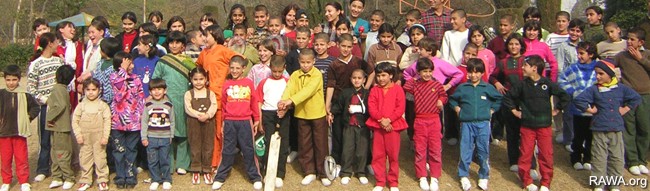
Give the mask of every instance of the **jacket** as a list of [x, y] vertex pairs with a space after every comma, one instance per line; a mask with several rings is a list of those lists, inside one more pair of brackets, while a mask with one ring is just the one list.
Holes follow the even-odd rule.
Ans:
[[[353, 115], [356, 119], [360, 127], [366, 127], [366, 123], [362, 123], [367, 120], [369, 116], [368, 109], [368, 103], [369, 91], [363, 88], [358, 91], [355, 88], [346, 88], [341, 92], [339, 98], [338, 96], [338, 101], [332, 102], [333, 104], [331, 110], [332, 114], [337, 115], [341, 114], [343, 117], [343, 124], [349, 124], [350, 119]], [[359, 92], [361, 95], [360, 96], [362, 100], [365, 107], [363, 113], [359, 114], [351, 114], [348, 110], [352, 97], [356, 95]]]
[[521, 120], [521, 125], [530, 128], [537, 128], [550, 127], [552, 120], [552, 110], [550, 100], [550, 96], [555, 95], [559, 97], [559, 104], [554, 107], [557, 108], [564, 108], [570, 100], [570, 96], [555, 83], [551, 82], [548, 78], [541, 77], [537, 82], [535, 82], [529, 78], [524, 79], [522, 82], [514, 84], [513, 88], [508, 91], [504, 100], [504, 106], [509, 110], [516, 109], [522, 111]]
[[57, 132], [69, 132], [72, 130], [71, 123], [71, 111], [70, 98], [69, 93], [67, 89], [67, 85], [57, 83], [53, 87], [49, 98], [47, 101], [48, 108], [47, 109], [46, 122], [48, 123], [52, 122], [55, 125], [52, 127], [46, 126], [46, 130]]
[[591, 131], [608, 132], [619, 132], [625, 130], [625, 126], [623, 116], [621, 116], [618, 109], [621, 107], [626, 106], [633, 110], [641, 103], [641, 96], [629, 87], [620, 83], [609, 88], [603, 87], [599, 87], [596, 85], [591, 86], [578, 96], [573, 101], [578, 110], [584, 111], [592, 106], [596, 106], [597, 110], [597, 113], [593, 115], [591, 123]]
[[371, 117], [366, 121], [366, 125], [370, 128], [378, 129], [382, 129], [379, 120], [383, 118], [387, 118], [390, 119], [393, 131], [397, 131], [401, 130], [406, 129], [408, 125], [407, 125], [405, 120], [402, 116], [405, 110], [405, 95], [403, 89], [398, 84], [394, 84], [390, 87], [387, 87], [386, 93], [384, 93], [384, 87], [374, 86], [370, 91], [368, 101], [368, 110]]
[[466, 122], [489, 121], [491, 117], [491, 113], [490, 110], [497, 112], [500, 107], [503, 96], [493, 86], [481, 81], [476, 87], [470, 82], [459, 85], [454, 94], [450, 96], [449, 102], [451, 107], [454, 108], [458, 105], [461, 109], [459, 115], [459, 120], [462, 122]]

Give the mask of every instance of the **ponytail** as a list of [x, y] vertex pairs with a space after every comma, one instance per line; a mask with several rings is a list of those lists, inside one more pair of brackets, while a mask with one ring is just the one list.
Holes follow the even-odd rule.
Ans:
[[35, 60], [40, 57], [45, 49], [49, 44], [54, 42], [56, 39], [57, 38], [56, 35], [50, 32], [49, 32], [42, 34], [39, 39], [39, 45], [34, 55], [31, 60], [31, 61]]

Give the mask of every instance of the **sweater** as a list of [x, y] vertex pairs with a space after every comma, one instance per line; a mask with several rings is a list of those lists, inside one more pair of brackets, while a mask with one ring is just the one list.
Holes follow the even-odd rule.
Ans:
[[[254, 83], [254, 87], [257, 88], [259, 84], [262, 80], [267, 78], [271, 76], [272, 72], [270, 66], [270, 62], [268, 63], [263, 63], [259, 62], [261, 63], [252, 66], [247, 76], [247, 78], [253, 81]], [[283, 77], [288, 78], [289, 74], [286, 69], [283, 73]]]
[[[211, 119], [216, 114], [219, 104], [217, 101], [216, 94], [213, 92], [204, 88], [203, 90], [199, 90], [193, 89], [186, 91], [183, 98], [184, 106], [184, 110], [188, 117], [198, 118], [200, 114], [205, 114]], [[207, 110], [195, 110], [192, 106], [192, 102], [191, 104], [192, 99], [204, 98], [208, 95], [212, 105], [206, 106]], [[192, 92], [190, 91], [194, 91], [194, 97], [191, 96]], [[209, 91], [207, 95], [205, 91]], [[175, 117], [178, 118], [178, 117], [175, 113]], [[174, 127], [178, 127], [178, 124]]]
[[556, 52], [559, 45], [568, 40], [569, 36], [569, 34], [568, 33], [563, 35], [554, 32], [550, 34], [549, 34], [545, 40], [544, 41], [549, 47], [554, 55], [557, 55]]
[[[365, 122], [368, 118], [369, 115], [367, 110], [368, 106], [368, 101], [369, 91], [363, 88], [357, 91], [354, 87], [343, 89], [340, 95], [337, 99], [339, 101], [334, 101], [331, 110], [332, 114], [342, 116], [342, 124], [346, 124], [347, 127], [351, 120], [355, 120], [357, 125], [362, 128], [366, 128]], [[359, 96], [361, 99], [359, 104], [363, 107], [361, 113], [357, 113], [351, 114], [348, 110], [352, 104], [353, 98], [358, 100]]]
[[551, 96], [555, 95], [559, 97], [559, 102], [554, 108], [565, 108], [565, 107], [571, 99], [569, 95], [556, 84], [552, 82], [547, 78], [541, 77], [537, 82], [529, 78], [524, 79], [522, 83], [517, 83], [507, 93], [504, 100], [504, 105], [508, 111], [515, 109], [521, 111], [521, 125], [530, 128], [537, 128], [550, 127], [552, 120], [552, 110], [550, 100]]
[[444, 104], [448, 101], [448, 96], [440, 82], [434, 79], [426, 81], [420, 78], [413, 78], [405, 82], [403, 89], [414, 96], [415, 106], [415, 115], [437, 116], [441, 111], [437, 106], [437, 102], [440, 101]]
[[[5, 89], [0, 89], [0, 137], [6, 137], [17, 136], [19, 135], [18, 122], [18, 93], [10, 92]], [[39, 115], [40, 109], [39, 105], [36, 99], [30, 94], [24, 93], [26, 97], [27, 105], [27, 110], [29, 117], [30, 121], [34, 119]]]
[[94, 71], [92, 71], [92, 77], [96, 79], [101, 83], [102, 87], [101, 95], [101, 99], [110, 105], [113, 100], [113, 95], [114, 95], [110, 80], [110, 75], [115, 72], [115, 71], [112, 66], [112, 60], [109, 60], [103, 59], [98, 62], [96, 67]]
[[558, 74], [562, 74], [570, 65], [575, 63], [578, 62], [577, 47], [577, 43], [575, 44], [567, 40], [559, 45], [557, 50], [555, 54], [557, 60], [558, 66]]
[[383, 118], [390, 119], [393, 130], [398, 132], [407, 128], [408, 126], [403, 116], [405, 109], [405, 95], [402, 87], [396, 84], [390, 84], [384, 87], [375, 86], [371, 88], [368, 100], [368, 106], [369, 118], [366, 122], [366, 124], [369, 128], [376, 129], [382, 129], [381, 125], [379, 121]]
[[[328, 55], [336, 58], [340, 57], [341, 54], [338, 45], [336, 46], [332, 46], [327, 49], [327, 53]], [[352, 47], [351, 52], [352, 55], [359, 58], [362, 58], [363, 54], [361, 50], [360, 46], [358, 43], [354, 43]]]
[[612, 42], [609, 40], [603, 41], [598, 43], [597, 45], [598, 55], [602, 58], [612, 58], [622, 51], [625, 51], [627, 48], [627, 41], [623, 39], [617, 42]]
[[[84, 101], [80, 102], [73, 112], [72, 119], [72, 129], [76, 136], [80, 136], [84, 133], [100, 133], [104, 139], [108, 140], [110, 134], [111, 126], [111, 111], [109, 105], [103, 101], [99, 99], [91, 100], [85, 99]], [[82, 126], [82, 124], [94, 124], [90, 126]], [[102, 121], [92, 121], [98, 119], [102, 119]]]
[[[496, 65], [496, 58], [494, 54], [491, 50], [487, 49], [483, 49], [478, 51], [477, 58], [481, 59], [484, 63], [485, 69], [485, 76], [489, 76], [495, 69]], [[459, 66], [461, 65], [460, 63]], [[487, 77], [486, 80], [487, 82]]]
[[387, 46], [384, 45], [380, 43], [374, 44], [371, 46], [369, 48], [368, 56], [366, 60], [371, 64], [376, 65], [381, 62], [385, 62], [383, 61], [389, 62], [396, 66], [400, 58], [401, 58], [402, 52], [401, 48], [395, 43], [393, 42]]
[[[547, 67], [550, 67], [550, 77], [548, 77], [551, 81], [555, 82], [557, 81], [558, 71], [558, 65], [557, 61], [555, 57], [548, 46], [548, 45], [536, 39], [532, 40], [525, 38], [524, 41], [526, 45], [526, 50], [523, 56], [537, 55], [541, 57], [547, 63]], [[546, 72], [541, 73], [545, 76]]]
[[398, 66], [400, 70], [404, 70], [411, 66], [411, 65], [415, 63], [420, 56], [418, 52], [414, 52], [415, 47], [411, 46], [411, 47], [406, 48], [402, 55]]
[[259, 121], [260, 117], [259, 105], [257, 100], [257, 96], [255, 93], [255, 89], [253, 83], [253, 81], [247, 78], [242, 78], [240, 79], [232, 79], [226, 80], [223, 86], [223, 90], [221, 99], [221, 103], [223, 112], [223, 116], [225, 120], [251, 120], [251, 116], [253, 121]]
[[463, 32], [452, 30], [444, 32], [444, 37], [442, 40], [441, 49], [440, 47], [441, 55], [441, 59], [445, 60], [454, 66], [458, 66], [462, 61], [463, 54], [463, 50], [468, 41], [467, 37], [468, 37], [469, 30], [467, 29]]
[[491, 117], [491, 111], [495, 112], [499, 110], [503, 96], [491, 85], [481, 81], [475, 87], [471, 82], [460, 84], [454, 93], [450, 96], [449, 103], [452, 108], [460, 107], [459, 120], [462, 122], [468, 122], [489, 121]]
[[140, 55], [133, 60], [134, 67], [133, 72], [135, 74], [142, 80], [144, 96], [149, 98], [149, 82], [152, 78], [154, 71], [154, 70], [159, 59], [159, 57], [154, 55], [149, 58], [145, 57], [144, 55]]
[[489, 80], [490, 84], [495, 84], [499, 82], [506, 88], [508, 89], [512, 87], [512, 85], [523, 80], [522, 65], [523, 67], [524, 58], [523, 56], [516, 58], [508, 56], [507, 58], [500, 61], [497, 65], [494, 72], [490, 75]]
[[128, 34], [124, 32], [119, 33], [115, 38], [117, 39], [120, 44], [120, 50], [124, 51], [125, 52], [130, 53], [131, 49], [136, 46], [139, 41], [139, 37], [138, 30], [136, 30], [129, 34]]
[[282, 95], [281, 100], [292, 100], [294, 107], [294, 116], [301, 119], [311, 120], [325, 117], [326, 113], [325, 106], [325, 100], [322, 88], [323, 86], [323, 77], [319, 70], [313, 67], [306, 73], [301, 70], [294, 72], [290, 77], [287, 85]]
[[142, 126], [141, 135], [141, 140], [148, 140], [149, 137], [156, 138], [174, 138], [175, 119], [174, 114], [173, 107], [172, 103], [168, 99], [156, 100], [152, 99], [145, 104], [144, 111], [142, 115], [141, 126]]
[[316, 58], [314, 66], [316, 68], [322, 73], [323, 77], [323, 85], [324, 95], [326, 95], [325, 93], [327, 88], [328, 80], [328, 76], [329, 69], [331, 64], [337, 60], [335, 57], [329, 56], [327, 58], [323, 58], [323, 59], [320, 58]]
[[62, 58], [53, 56], [49, 58], [40, 57], [30, 63], [28, 72], [27, 76], [28, 80], [27, 85], [27, 92], [35, 97], [36, 100], [41, 104], [45, 104], [51, 92], [51, 89], [55, 86], [56, 82], [56, 70], [64, 64]]
[[[367, 31], [365, 42], [365, 51], [363, 55], [363, 58], [367, 60], [369, 51], [371, 46], [377, 43], [379, 43], [378, 37], [379, 37], [378, 31], [369, 31], [368, 33]], [[369, 30], [371, 29], [367, 29], [365, 30]]]
[[[579, 63], [572, 65], [559, 76], [558, 83], [561, 88], [565, 90], [572, 98], [576, 97], [586, 89], [596, 83], [596, 75], [594, 71], [595, 66], [597, 61], [595, 60], [591, 62], [583, 64]], [[573, 115], [591, 116], [590, 114], [577, 110], [573, 104], [569, 106]]]
[[[462, 80], [463, 74], [458, 68], [443, 60], [436, 57], [431, 57], [434, 67], [433, 76], [438, 82], [450, 84], [452, 87], [457, 85]], [[417, 63], [414, 63], [403, 72], [403, 76], [405, 80], [409, 80], [412, 78], [420, 78], [419, 74], [416, 68]]]
[[274, 111], [278, 109], [277, 106], [278, 102], [282, 100], [281, 99], [283, 92], [287, 85], [288, 78], [275, 79], [272, 77], [268, 77], [270, 78], [263, 79], [260, 83], [256, 89], [256, 93], [258, 94], [259, 101], [262, 105], [260, 110], [267, 111]]
[[506, 58], [509, 54], [507, 49], [505, 41], [506, 39], [500, 35], [498, 35], [488, 43], [487, 49], [490, 49], [495, 55], [497, 60], [501, 60]]
[[586, 41], [591, 42], [595, 44], [599, 43], [599, 42], [607, 40], [607, 36], [604, 31], [604, 26], [601, 24], [595, 25], [587, 24], [583, 33], [583, 37], [581, 38]]
[[623, 51], [616, 55], [615, 59], [615, 63], [617, 63], [621, 70], [623, 84], [632, 88], [638, 93], [642, 95], [650, 94], [650, 75], [650, 51], [641, 51], [642, 57], [640, 61], [635, 60], [628, 51]]
[[352, 56], [348, 61], [337, 59], [333, 62], [331, 64], [328, 70], [327, 77], [327, 88], [334, 88], [334, 92], [333, 95], [336, 96], [342, 89], [352, 87], [352, 84], [350, 80], [353, 71], [357, 69], [361, 69], [365, 71], [366, 75], [369, 75], [374, 72], [374, 65], [370, 64], [363, 60], [357, 57]]
[[55, 84], [52, 88], [50, 97], [47, 101], [48, 109], [47, 107], [46, 121], [48, 124], [53, 123], [53, 127], [46, 126], [46, 130], [57, 132], [69, 132], [72, 130], [71, 125], [71, 118], [70, 114], [71, 112], [70, 97], [69, 92], [67, 89], [67, 85], [61, 84]]
[[593, 115], [591, 125], [591, 130], [601, 132], [618, 132], [625, 131], [625, 125], [623, 117], [619, 112], [620, 107], [628, 106], [632, 111], [640, 104], [642, 100], [641, 96], [629, 87], [619, 83], [619, 84], [609, 87], [600, 87], [597, 85], [592, 85], [572, 101], [579, 111], [586, 111], [589, 107], [596, 106], [597, 110], [597, 113]]
[[143, 112], [144, 104], [144, 93], [142, 87], [142, 82], [138, 76], [134, 74], [128, 74], [125, 70], [120, 68], [118, 72], [111, 73], [109, 78], [114, 95], [113, 100], [111, 103], [112, 115], [112, 129], [120, 131], [141, 131], [141, 116]]

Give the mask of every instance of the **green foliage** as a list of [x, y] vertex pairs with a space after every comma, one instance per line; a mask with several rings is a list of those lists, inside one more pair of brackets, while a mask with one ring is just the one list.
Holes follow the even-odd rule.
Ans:
[[605, 21], [611, 21], [617, 23], [621, 29], [627, 29], [635, 26], [642, 21], [645, 16], [647, 12], [646, 6], [647, 0], [606, 0], [607, 9], [605, 11]]
[[22, 45], [20, 44], [10, 44], [0, 48], [0, 62], [0, 70], [4, 68], [9, 65], [15, 64], [19, 66], [23, 72], [26, 71], [29, 61], [33, 54], [33, 45], [29, 44]]
[[89, 0], [58, 0], [56, 1], [52, 1], [48, 4], [47, 9], [45, 9], [47, 15], [53, 18], [65, 18], [78, 14], [85, 5]]

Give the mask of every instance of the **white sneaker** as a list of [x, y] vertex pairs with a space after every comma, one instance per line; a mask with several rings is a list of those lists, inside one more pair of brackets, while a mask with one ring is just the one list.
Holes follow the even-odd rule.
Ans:
[[632, 166], [628, 169], [629, 171], [632, 175], [639, 175], [641, 174], [639, 166]]
[[421, 177], [419, 181], [419, 185], [422, 190], [429, 190], [429, 184], [426, 177]]
[[447, 140], [447, 144], [453, 146], [457, 144], [458, 140], [455, 138], [450, 138]]
[[139, 167], [138, 166], [136, 170], [137, 174], [143, 173], [142, 172], [145, 170], [143, 168]]
[[372, 190], [373, 191], [383, 191], [383, 187], [379, 186], [375, 186]]
[[369, 174], [374, 175], [375, 175], [374, 171], [371, 165], [367, 165], [367, 169]]
[[280, 188], [283, 187], [283, 179], [281, 178], [277, 178], [276, 176], [275, 182], [275, 186], [276, 188]]
[[302, 179], [301, 184], [304, 185], [308, 185], [313, 181], [316, 179], [316, 175], [314, 174], [310, 174], [306, 176]]
[[533, 169], [530, 171], [530, 175], [533, 180], [538, 181], [542, 178], [541, 177], [538, 172], [538, 171]]
[[50, 189], [59, 187], [63, 185], [63, 182], [59, 181], [52, 181], [50, 185], [49, 186]]
[[44, 174], [38, 174], [34, 179], [35, 182], [39, 182], [43, 181], [46, 177]]
[[514, 172], [518, 172], [519, 168], [518, 170], [518, 165], [511, 165], [509, 169], [510, 171]]
[[430, 184], [429, 186], [429, 190], [432, 191], [437, 191], [439, 190], [438, 179], [436, 178], [431, 178]]
[[478, 182], [478, 187], [483, 190], [488, 190], [488, 179], [479, 179]]
[[2, 184], [2, 186], [0, 186], [0, 191], [8, 191], [10, 187], [10, 184]]
[[83, 183], [82, 182], [77, 190], [78, 191], [85, 191], [90, 188], [90, 184]]
[[157, 182], [152, 182], [149, 188], [149, 190], [150, 190], [154, 191], [158, 189], [159, 185], [159, 183]]
[[530, 185], [526, 186], [526, 190], [529, 191], [538, 191], [538, 187], [534, 184], [528, 184]]
[[290, 162], [294, 161], [297, 156], [298, 153], [295, 151], [291, 151], [289, 155], [287, 157], [287, 163], [292, 163]]
[[390, 191], [399, 191], [399, 188], [397, 187], [390, 187]]
[[98, 189], [101, 191], [105, 191], [109, 190], [108, 184], [105, 182], [102, 182], [98, 183]]
[[565, 150], [566, 150], [571, 153], [573, 152], [572, 147], [571, 149], [571, 145], [565, 145]]
[[321, 181], [323, 185], [327, 187], [328, 186], [330, 186], [332, 182], [327, 178], [322, 178]]
[[591, 171], [592, 167], [593, 166], [589, 163], [584, 163], [583, 165], [583, 169], [586, 170]]
[[563, 141], [563, 133], [560, 133], [556, 135], [555, 141], [558, 143], [563, 143], [564, 139]]
[[31, 185], [28, 183], [25, 183], [21, 184], [21, 191], [31, 191]]
[[359, 182], [363, 185], [365, 185], [369, 183], [369, 180], [365, 177], [359, 177]]
[[185, 169], [179, 168], [178, 168], [176, 172], [177, 172], [178, 175], [183, 175], [187, 174], [187, 171]]
[[163, 182], [162, 188], [164, 189], [162, 190], [171, 190], [172, 188], [172, 184], [169, 182]]
[[462, 177], [460, 180], [461, 186], [464, 191], [467, 191], [471, 189], [471, 184], [468, 178], [466, 177]]
[[[604, 189], [602, 188], [594, 188], [593, 191], [604, 191]], [[615, 189], [611, 189], [612, 191]]]
[[198, 173], [192, 173], [192, 184], [195, 185], [200, 184], [201, 179], [200, 178], [200, 174]]
[[261, 190], [263, 187], [263, 185], [261, 181], [256, 181], [255, 183], [254, 181], [253, 188], [255, 190]]
[[573, 168], [576, 170], [584, 170], [584, 167], [581, 163], [577, 162], [575, 164], [574, 162]]
[[214, 181], [214, 183], [212, 185], [212, 190], [218, 190], [222, 187], [224, 183], [218, 181]]
[[550, 191], [549, 188], [548, 188], [545, 186], [541, 186], [539, 190], [540, 191]]
[[65, 190], [71, 189], [74, 185], [76, 183], [72, 182], [67, 182], [67, 181], [63, 183], [62, 189]]
[[207, 173], [203, 175], [205, 184], [211, 185], [212, 183], [213, 185], [213, 175], [209, 173]]
[[345, 185], [349, 184], [350, 180], [350, 177], [343, 177], [341, 180], [341, 184]]
[[638, 168], [639, 166], [640, 173], [645, 174], [646, 174], [650, 173], [648, 168], [644, 165], [639, 165]]

